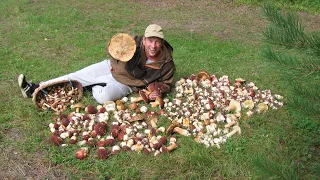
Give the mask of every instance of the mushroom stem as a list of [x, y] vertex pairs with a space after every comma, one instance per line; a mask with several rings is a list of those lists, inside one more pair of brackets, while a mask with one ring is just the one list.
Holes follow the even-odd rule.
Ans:
[[229, 128], [235, 124], [237, 122], [234, 121], [233, 121], [229, 122], [229, 123], [225, 125], [225, 128]]
[[175, 127], [173, 130], [173, 132], [175, 132], [181, 135], [185, 136], [189, 136], [190, 134], [188, 130], [180, 128], [181, 127]]
[[178, 147], [176, 143], [170, 143], [170, 144], [167, 148], [168, 152], [170, 152]]
[[48, 104], [47, 103], [43, 103], [43, 105], [47, 106], [46, 107], [51, 109], [57, 112], [59, 111]]
[[228, 138], [232, 136], [237, 133], [240, 134], [241, 134], [241, 130], [239, 126], [234, 126], [232, 131], [227, 134], [226, 137]]

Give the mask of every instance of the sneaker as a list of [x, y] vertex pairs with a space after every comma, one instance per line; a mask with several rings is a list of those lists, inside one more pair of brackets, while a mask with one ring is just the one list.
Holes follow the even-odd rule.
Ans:
[[18, 84], [21, 90], [22, 94], [24, 98], [32, 98], [32, 95], [35, 89], [35, 84], [27, 82], [26, 79], [26, 77], [22, 74], [20, 74], [18, 78]]

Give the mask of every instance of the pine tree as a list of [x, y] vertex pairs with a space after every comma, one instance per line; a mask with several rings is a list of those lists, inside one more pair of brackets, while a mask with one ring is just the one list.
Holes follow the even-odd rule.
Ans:
[[[320, 147], [320, 121], [319, 117], [320, 113], [320, 31], [310, 32], [306, 32], [299, 17], [294, 13], [289, 13], [283, 14], [277, 9], [270, 5], [263, 5], [263, 16], [269, 23], [266, 28], [262, 33], [267, 43], [266, 47], [262, 50], [262, 54], [265, 59], [270, 61], [277, 62], [280, 66], [284, 81], [289, 83], [288, 88], [289, 92], [286, 97], [288, 110], [292, 118], [292, 127], [304, 135], [312, 140], [312, 142], [306, 142], [307, 148], [316, 147]], [[294, 159], [288, 160], [294, 163], [284, 166], [280, 166], [277, 162], [272, 160], [266, 161], [263, 156], [254, 163], [260, 169], [262, 173], [267, 174], [272, 177], [278, 179], [300, 179], [299, 174], [305, 173], [296, 166]], [[316, 159], [318, 154], [314, 154], [315, 161], [308, 163], [309, 172], [319, 168], [318, 163]], [[319, 173], [313, 172], [315, 178]]]
[[316, 118], [320, 113], [320, 37], [320, 33], [319, 31], [308, 33], [305, 30], [297, 14], [293, 13], [289, 13], [282, 15], [279, 10], [269, 4], [263, 6], [263, 17], [270, 22], [262, 33], [264, 36], [266, 41], [275, 46], [277, 51], [273, 50], [270, 45], [262, 50], [262, 54], [265, 59], [275, 61], [285, 68], [286, 68], [285, 75], [289, 82], [292, 82], [293, 92], [289, 105], [296, 110], [298, 109], [301, 115], [310, 115]]

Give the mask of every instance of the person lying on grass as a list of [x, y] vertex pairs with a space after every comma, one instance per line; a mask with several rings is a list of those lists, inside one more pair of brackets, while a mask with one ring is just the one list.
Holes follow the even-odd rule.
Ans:
[[[158, 24], [150, 24], [145, 30], [144, 36], [134, 36], [135, 46], [135, 51], [129, 60], [115, 59], [107, 46], [107, 52], [111, 55], [112, 59], [107, 59], [95, 64], [91, 65], [80, 70], [66, 75], [37, 84], [27, 81], [25, 74], [20, 74], [18, 78], [18, 84], [21, 89], [22, 94], [24, 98], [32, 98], [33, 92], [42, 84], [58, 82], [64, 80], [75, 80], [81, 83], [82, 87], [92, 87], [92, 94], [96, 101], [101, 104], [107, 101], [113, 101], [124, 97], [136, 90], [142, 89], [151, 84], [157, 84], [162, 94], [170, 91], [173, 84], [173, 78], [175, 70], [175, 65], [173, 61], [173, 48], [164, 38], [163, 30]], [[151, 99], [157, 96], [156, 92], [152, 92], [149, 96]]]

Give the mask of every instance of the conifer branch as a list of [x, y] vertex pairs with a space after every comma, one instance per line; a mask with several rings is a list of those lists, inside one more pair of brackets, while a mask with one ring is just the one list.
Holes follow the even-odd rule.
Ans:
[[266, 30], [262, 32], [268, 42], [276, 44], [291, 47], [302, 47], [306, 45], [307, 41], [306, 35], [304, 31], [304, 28], [299, 19], [297, 15], [293, 13], [286, 14], [286, 16], [283, 16], [279, 11], [279, 10], [274, 7], [270, 5], [267, 4], [263, 6], [263, 17], [271, 23], [266, 29]]

